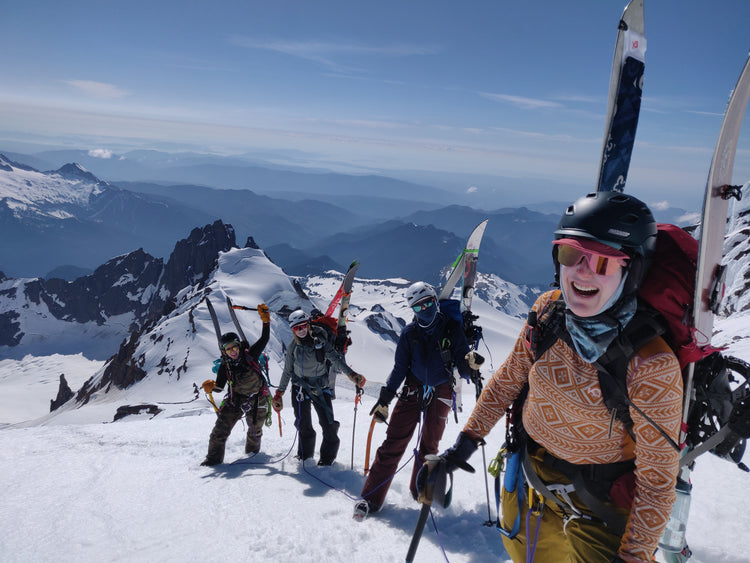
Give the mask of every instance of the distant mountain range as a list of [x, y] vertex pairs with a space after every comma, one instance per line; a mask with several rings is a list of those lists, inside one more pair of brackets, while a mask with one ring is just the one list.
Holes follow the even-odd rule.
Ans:
[[[220, 220], [233, 226], [240, 241], [251, 236], [286, 273], [302, 276], [331, 269], [341, 271], [355, 258], [362, 260], [362, 275], [373, 278], [403, 277], [436, 282], [442, 269], [461, 251], [467, 235], [481, 220], [490, 219], [482, 247], [481, 270], [518, 284], [545, 286], [552, 280], [549, 242], [564, 202], [488, 211], [452, 204], [457, 194], [380, 176], [359, 176], [290, 169], [239, 157], [220, 157], [190, 153], [170, 154], [153, 151], [134, 151], [120, 155], [85, 151], [53, 151], [27, 155], [0, 155], [0, 270], [12, 277], [60, 277], [69, 281], [89, 272], [112, 257], [140, 248], [154, 257], [167, 257], [175, 240], [194, 227]], [[660, 219], [676, 223], [682, 210], [672, 210]]]
[[[330, 269], [341, 270], [356, 257], [363, 263], [362, 275], [372, 278], [402, 277], [437, 282], [441, 270], [461, 252], [467, 235], [482, 219], [491, 218], [483, 246], [481, 269], [518, 284], [545, 284], [550, 280], [549, 243], [557, 215], [532, 212], [527, 209], [506, 209], [488, 213], [461, 206], [440, 207], [406, 200], [398, 202], [401, 219], [373, 220], [371, 215], [358, 215], [345, 205], [357, 195], [342, 197], [340, 206], [316, 200], [293, 200], [274, 198], [248, 190], [221, 189], [190, 185], [166, 185], [127, 182], [127, 189], [100, 180], [80, 164], [66, 164], [56, 170], [44, 173], [0, 154], [0, 270], [13, 277], [79, 276], [110, 258], [139, 248], [156, 257], [167, 256], [175, 239], [196, 226], [221, 220], [234, 226], [236, 233], [251, 237], [289, 274], [305, 275]], [[388, 199], [369, 194], [363, 200], [385, 205]], [[403, 182], [393, 181], [403, 189]], [[382, 185], [390, 180], [378, 179]]]

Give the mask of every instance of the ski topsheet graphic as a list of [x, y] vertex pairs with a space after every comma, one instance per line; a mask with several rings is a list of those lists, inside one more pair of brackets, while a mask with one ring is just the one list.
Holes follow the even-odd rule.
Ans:
[[643, 0], [631, 0], [624, 10], [619, 25], [611, 76], [604, 139], [597, 186], [597, 191], [623, 191], [626, 180], [634, 143], [640, 109], [645, 62], [646, 41], [644, 27], [644, 11]]

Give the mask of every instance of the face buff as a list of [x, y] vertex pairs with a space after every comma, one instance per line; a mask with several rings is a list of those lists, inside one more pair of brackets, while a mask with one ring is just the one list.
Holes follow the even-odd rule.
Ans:
[[588, 363], [592, 363], [602, 355], [620, 332], [620, 328], [625, 326], [634, 316], [637, 308], [637, 300], [634, 295], [624, 299], [618, 303], [627, 277], [627, 272], [623, 277], [617, 290], [597, 315], [585, 318], [577, 316], [568, 309], [565, 310], [566, 326], [578, 354]]
[[431, 298], [416, 304], [411, 308], [414, 310], [417, 321], [420, 327], [425, 328], [429, 327], [436, 319], [439, 308], [436, 300]]

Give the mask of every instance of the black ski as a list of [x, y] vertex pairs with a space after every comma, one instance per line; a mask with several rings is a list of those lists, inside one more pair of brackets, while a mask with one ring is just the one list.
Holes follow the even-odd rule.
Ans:
[[207, 296], [205, 299], [207, 306], [214, 328], [220, 352], [221, 352], [221, 330], [216, 312], [214, 307], [210, 299]]

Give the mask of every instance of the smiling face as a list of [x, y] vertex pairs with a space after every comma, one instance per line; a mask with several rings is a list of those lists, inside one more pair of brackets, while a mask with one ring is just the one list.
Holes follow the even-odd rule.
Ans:
[[234, 342], [227, 345], [224, 349], [227, 354], [231, 359], [236, 360], [239, 356], [240, 352], [240, 348], [238, 343]]
[[304, 339], [307, 336], [308, 332], [308, 325], [309, 324], [305, 323], [293, 327], [294, 334], [300, 339]]
[[590, 317], [600, 313], [603, 307], [615, 293], [622, 279], [624, 268], [620, 267], [613, 275], [604, 275], [596, 274], [591, 268], [588, 260], [583, 258], [574, 266], [560, 266], [560, 279], [566, 303], [569, 309], [576, 315], [580, 317]]

